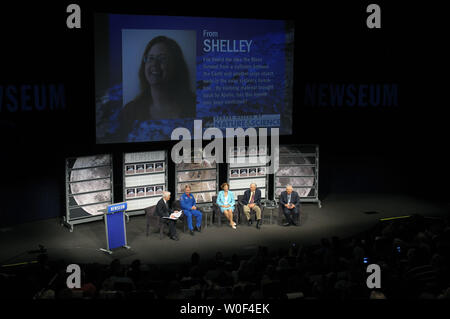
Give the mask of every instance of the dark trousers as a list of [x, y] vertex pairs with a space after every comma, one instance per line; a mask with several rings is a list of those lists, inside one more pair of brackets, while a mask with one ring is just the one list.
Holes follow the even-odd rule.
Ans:
[[293, 224], [294, 224], [294, 215], [295, 217], [297, 213], [298, 215], [297, 207], [291, 208], [293, 209], [288, 209], [287, 207], [283, 206], [283, 212], [288, 223]]
[[166, 219], [167, 218], [162, 218], [162, 222], [166, 223], [168, 225], [169, 229], [169, 236], [172, 237], [177, 235], [176, 228], [176, 220]]

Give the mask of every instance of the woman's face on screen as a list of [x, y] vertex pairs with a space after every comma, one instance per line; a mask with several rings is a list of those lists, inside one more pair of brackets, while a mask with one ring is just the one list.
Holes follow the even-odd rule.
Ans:
[[145, 75], [148, 82], [151, 86], [154, 85], [164, 84], [168, 82], [169, 78], [169, 51], [164, 43], [158, 43], [153, 45], [149, 51], [148, 51], [144, 61], [145, 61]]

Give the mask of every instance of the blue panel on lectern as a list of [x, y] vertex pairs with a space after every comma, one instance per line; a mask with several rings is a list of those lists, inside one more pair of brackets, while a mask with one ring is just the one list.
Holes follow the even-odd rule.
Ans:
[[120, 203], [109, 205], [108, 204], [107, 211], [109, 213], [120, 211], [126, 211], [127, 207], [127, 202], [122, 202], [124, 203]]
[[120, 212], [106, 214], [107, 222], [108, 241], [109, 249], [112, 249], [126, 245], [125, 231], [124, 218], [124, 211], [118, 211]]

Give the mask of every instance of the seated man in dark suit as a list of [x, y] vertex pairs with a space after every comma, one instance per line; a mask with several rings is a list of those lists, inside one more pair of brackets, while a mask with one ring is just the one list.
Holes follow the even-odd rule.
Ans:
[[256, 226], [259, 230], [260, 229], [261, 221], [261, 210], [260, 206], [261, 196], [261, 192], [258, 188], [257, 190], [257, 186], [254, 182], [250, 185], [250, 189], [246, 190], [244, 193], [242, 201], [244, 213], [246, 215], [248, 223], [248, 226], [250, 226], [252, 222], [251, 223], [250, 210], [252, 209], [255, 211], [256, 215], [256, 219], [257, 221]]
[[287, 222], [282, 226], [297, 225], [292, 217], [300, 213], [300, 206], [298, 207], [298, 211], [296, 205], [300, 205], [300, 197], [297, 192], [293, 191], [292, 185], [287, 185], [286, 187], [286, 191], [281, 192], [280, 199], [280, 203], [282, 206], [284, 215], [285, 215]]
[[[170, 198], [171, 193], [167, 191], [163, 191], [163, 196], [158, 202], [155, 209], [155, 214], [161, 218], [162, 217], [170, 217], [171, 213], [175, 212], [173, 210], [169, 208], [168, 201]], [[179, 239], [177, 235], [176, 228], [176, 220], [173, 220], [164, 218], [162, 221], [169, 225], [169, 237], [173, 240], [174, 240], [178, 241]]]

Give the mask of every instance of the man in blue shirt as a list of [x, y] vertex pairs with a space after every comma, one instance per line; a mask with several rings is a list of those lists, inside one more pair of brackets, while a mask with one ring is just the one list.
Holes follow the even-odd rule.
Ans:
[[201, 233], [202, 213], [196, 208], [196, 202], [194, 196], [190, 193], [191, 189], [189, 185], [185, 185], [185, 192], [180, 198], [180, 204], [184, 214], [186, 216], [189, 230], [191, 235], [194, 235], [194, 229], [192, 221], [192, 216], [195, 216], [196, 220], [196, 225], [195, 230]]

